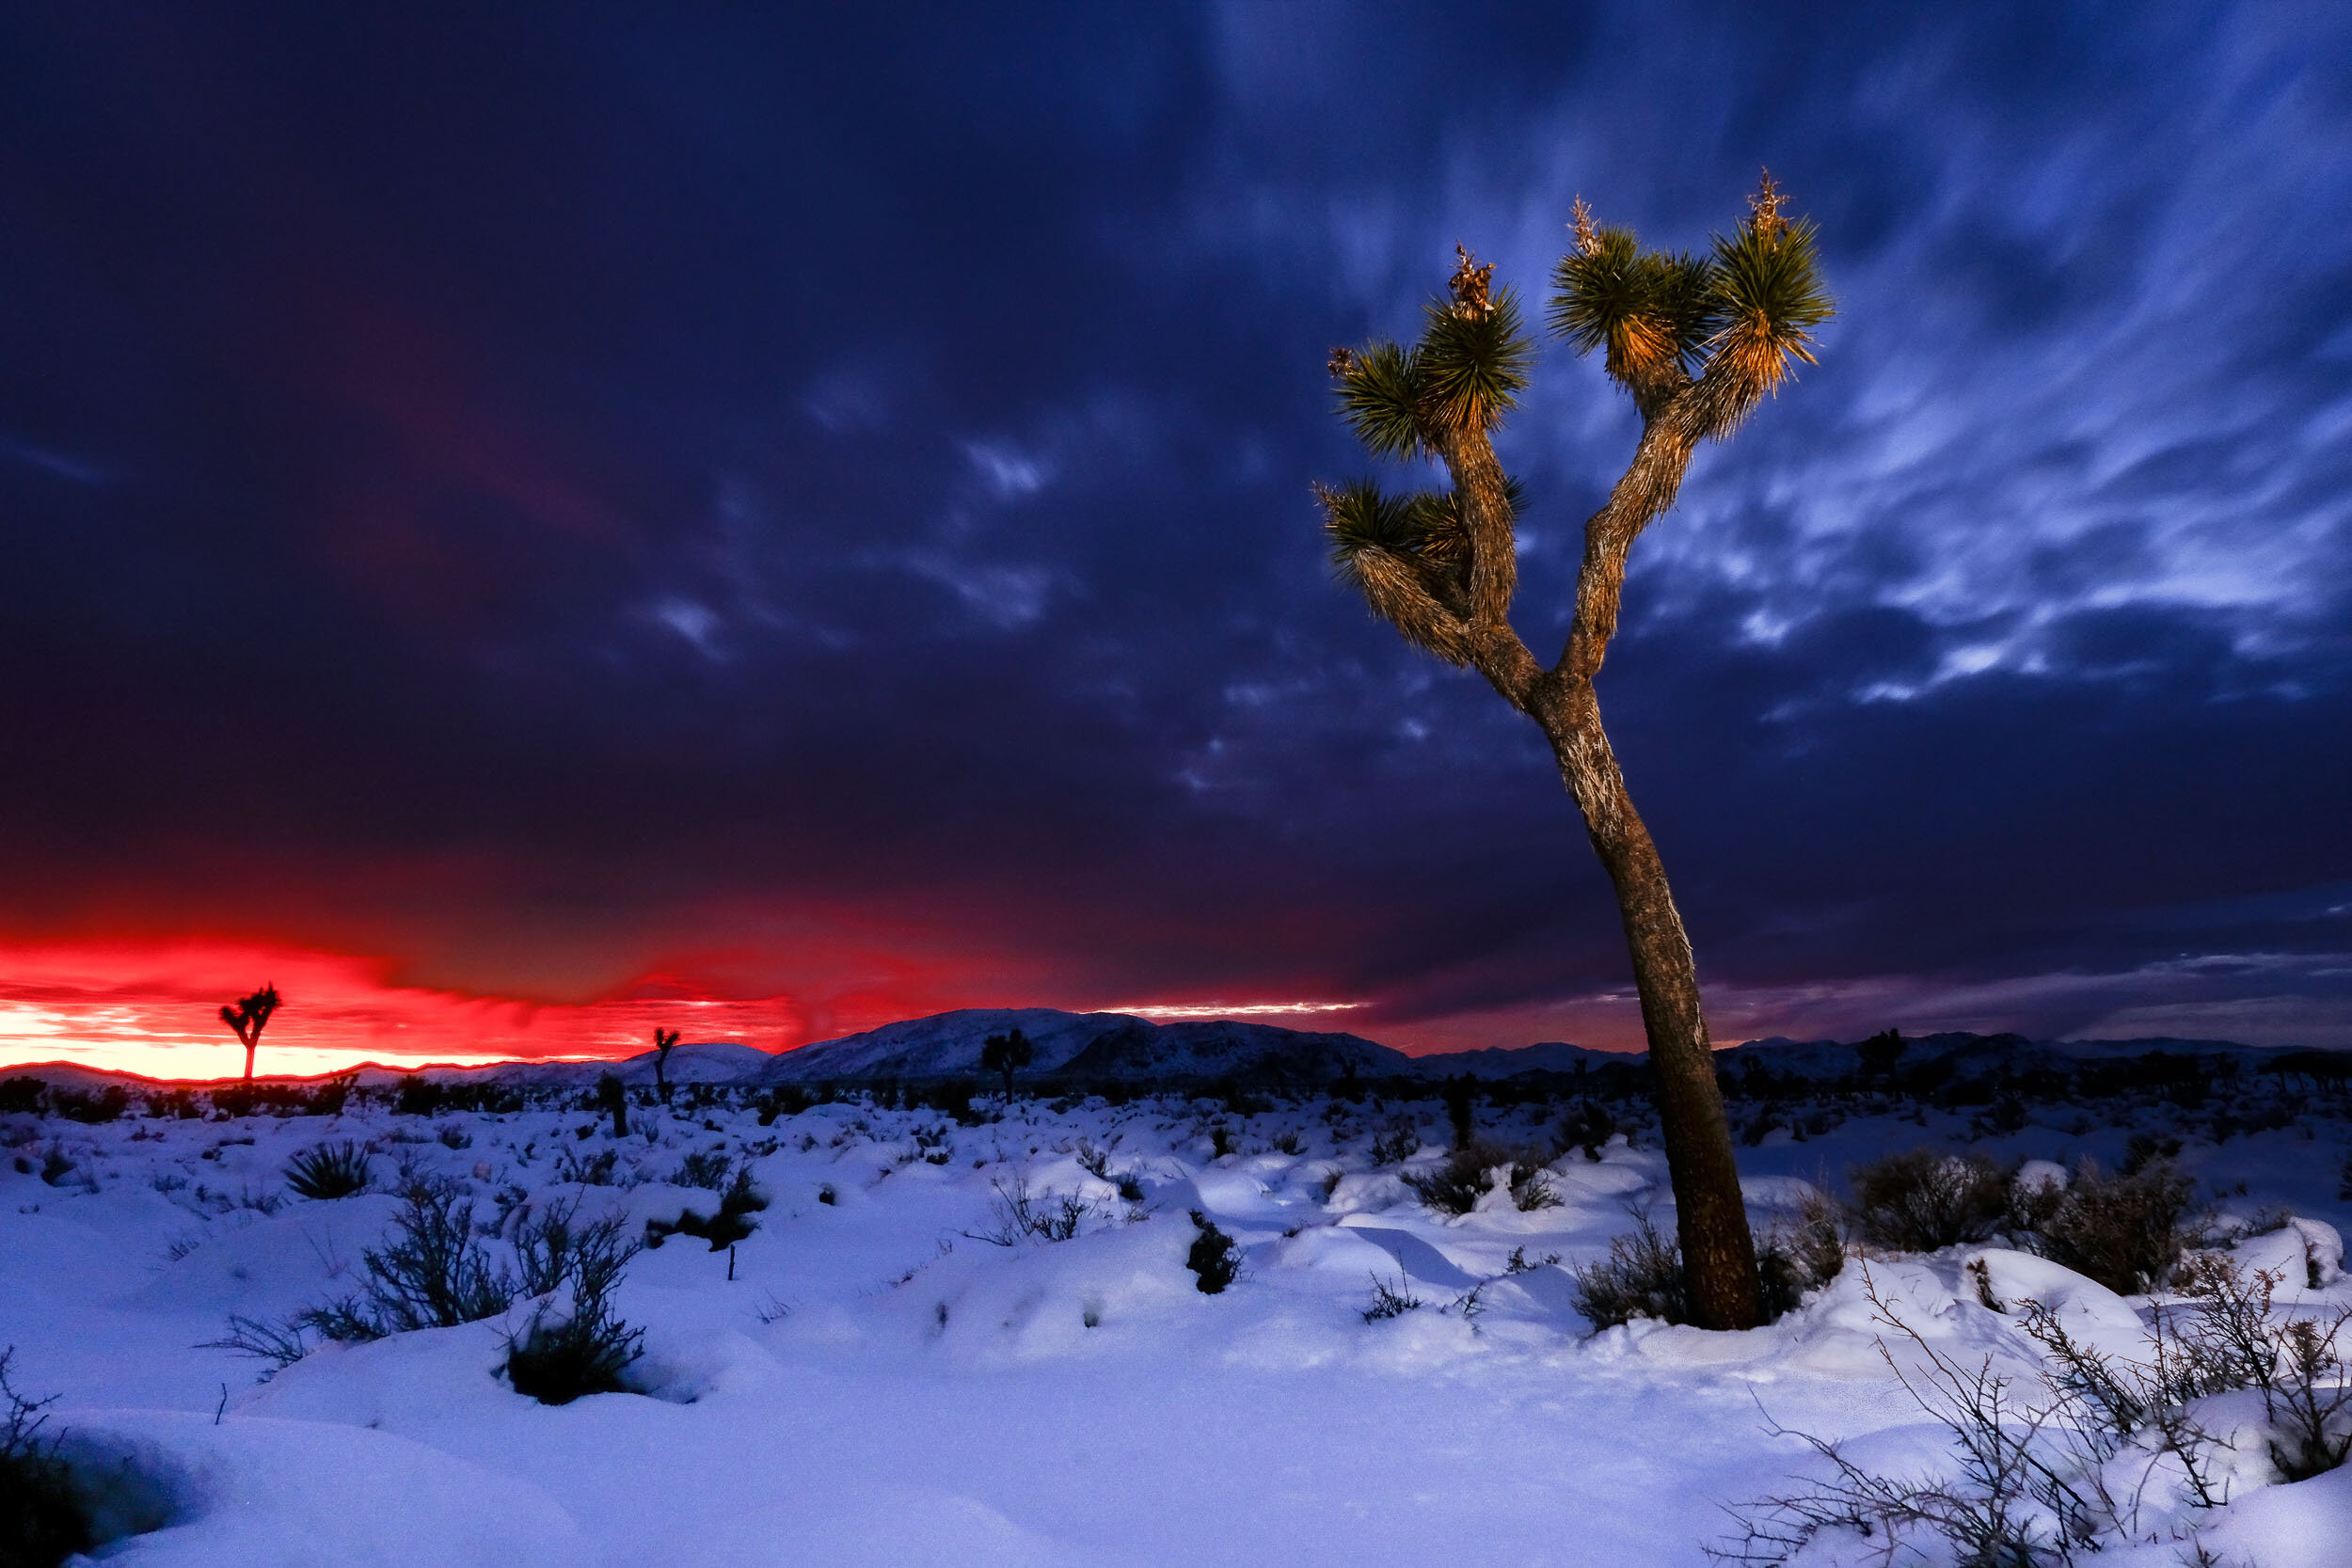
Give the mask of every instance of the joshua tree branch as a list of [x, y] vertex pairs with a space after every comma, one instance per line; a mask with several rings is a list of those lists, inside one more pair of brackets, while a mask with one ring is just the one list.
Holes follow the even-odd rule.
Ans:
[[1617, 628], [1626, 563], [1632, 544], [1646, 526], [1673, 504], [1691, 459], [1693, 442], [1673, 409], [1663, 417], [1647, 421], [1633, 458], [1605, 504], [1586, 521], [1584, 556], [1579, 574], [1576, 609], [1560, 661], [1552, 673], [1564, 681], [1588, 683], [1597, 674]]

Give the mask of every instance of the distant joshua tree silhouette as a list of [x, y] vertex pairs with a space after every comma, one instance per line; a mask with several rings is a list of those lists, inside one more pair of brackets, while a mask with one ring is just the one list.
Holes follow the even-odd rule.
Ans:
[[1016, 1027], [1008, 1034], [989, 1036], [984, 1043], [980, 1060], [982, 1068], [999, 1072], [1003, 1077], [1005, 1097], [1009, 1101], [1012, 1091], [1012, 1080], [1016, 1070], [1028, 1065], [1033, 1059], [1033, 1046], [1022, 1030]]
[[220, 1019], [230, 1026], [246, 1048], [245, 1082], [249, 1085], [253, 1079], [255, 1052], [264, 1026], [280, 1005], [280, 998], [273, 983], [239, 1000], [233, 1006], [224, 1006], [220, 1010]]
[[663, 1030], [657, 1027], [655, 1037], [657, 1087], [660, 1098], [667, 1104], [672, 1098], [672, 1088], [666, 1079], [666, 1064], [669, 1053], [679, 1041], [680, 1036], [677, 1030]]

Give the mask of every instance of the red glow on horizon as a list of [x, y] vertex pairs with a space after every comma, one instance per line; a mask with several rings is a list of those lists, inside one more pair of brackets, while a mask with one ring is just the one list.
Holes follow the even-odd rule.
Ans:
[[[187, 942], [0, 945], [0, 1067], [58, 1060], [166, 1079], [216, 1079], [242, 1075], [243, 1049], [218, 1017], [221, 1005], [265, 983], [276, 983], [286, 1002], [262, 1037], [256, 1075], [312, 1075], [373, 1060], [391, 1066], [501, 1060], [626, 1056], [647, 1049], [656, 1024], [681, 1029], [689, 1041], [730, 1040], [775, 1052], [811, 1039], [811, 1013], [791, 994], [727, 998], [663, 974], [643, 975], [610, 995], [578, 1003], [552, 1003], [393, 983], [386, 961], [253, 942]], [[874, 997], [878, 1023], [899, 1015]], [[839, 1016], [838, 1001], [821, 1014]]]

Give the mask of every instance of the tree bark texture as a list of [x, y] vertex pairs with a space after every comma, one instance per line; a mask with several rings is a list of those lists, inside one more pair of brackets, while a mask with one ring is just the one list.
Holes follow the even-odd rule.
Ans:
[[1617, 626], [1627, 555], [1642, 530], [1674, 502], [1695, 444], [1692, 430], [1669, 405], [1647, 419], [1634, 458], [1606, 504], [1588, 520], [1574, 617], [1559, 665], [1544, 671], [1507, 623], [1511, 580], [1512, 522], [1498, 464], [1484, 432], [1458, 434], [1439, 449], [1460, 495], [1473, 550], [1470, 615], [1464, 628], [1471, 662], [1502, 694], [1542, 728], [1617, 898], [1642, 1010], [1677, 1206], [1677, 1231], [1695, 1322], [1711, 1329], [1743, 1329], [1762, 1322], [1759, 1275], [1695, 974], [1695, 958], [1656, 847], [1636, 810], [1604, 728], [1594, 683]]

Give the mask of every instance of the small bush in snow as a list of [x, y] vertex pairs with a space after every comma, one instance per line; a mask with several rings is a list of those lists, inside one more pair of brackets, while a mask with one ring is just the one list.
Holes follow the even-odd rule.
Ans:
[[1474, 1141], [1454, 1149], [1442, 1164], [1428, 1171], [1404, 1173], [1402, 1180], [1425, 1205], [1438, 1212], [1457, 1216], [1470, 1212], [1493, 1187], [1492, 1172], [1507, 1168], [1507, 1186], [1516, 1207], [1526, 1212], [1559, 1206], [1561, 1200], [1539, 1159]]
[[470, 1198], [454, 1183], [427, 1180], [411, 1183], [390, 1245], [363, 1252], [362, 1289], [343, 1298], [300, 1310], [278, 1324], [232, 1314], [228, 1336], [204, 1347], [233, 1350], [283, 1366], [300, 1358], [310, 1347], [310, 1336], [347, 1342], [368, 1341], [426, 1327], [450, 1327], [495, 1316], [511, 1307], [517, 1288], [511, 1273], [493, 1264], [472, 1234]]
[[297, 1196], [312, 1200], [333, 1200], [364, 1192], [372, 1180], [367, 1153], [355, 1142], [317, 1145], [294, 1156], [286, 1169], [287, 1185]]
[[1766, 1321], [1773, 1321], [1801, 1306], [1805, 1293], [1823, 1285], [1842, 1272], [1847, 1257], [1840, 1213], [1834, 1202], [1819, 1193], [1808, 1193], [1793, 1224], [1772, 1230], [1759, 1245], [1757, 1254]]
[[1072, 1240], [1078, 1234], [1084, 1220], [1097, 1212], [1095, 1205], [1073, 1194], [1032, 1193], [1025, 1173], [1016, 1173], [1009, 1180], [1000, 1176], [991, 1182], [995, 1195], [990, 1205], [993, 1227], [984, 1232], [964, 1231], [967, 1237], [1000, 1246], [1012, 1246], [1026, 1239], [1051, 1243]]
[[1409, 1158], [1419, 1150], [1421, 1140], [1418, 1125], [1408, 1118], [1401, 1116], [1392, 1119], [1386, 1128], [1375, 1135], [1370, 1151], [1373, 1163], [1378, 1166], [1394, 1165]]
[[1234, 1240], [1211, 1222], [1200, 1210], [1190, 1211], [1190, 1217], [1199, 1231], [1187, 1254], [1186, 1267], [1197, 1275], [1197, 1287], [1201, 1293], [1212, 1294], [1221, 1293], [1239, 1277], [1240, 1255]]
[[718, 1148], [688, 1153], [673, 1180], [676, 1185], [705, 1188], [714, 1192], [723, 1190], [730, 1179], [732, 1163], [725, 1149]]
[[[2258, 1389], [2265, 1415], [2259, 1439], [2280, 1480], [2292, 1482], [2341, 1466], [2352, 1453], [2352, 1388], [2344, 1385], [2338, 1343], [2352, 1308], [2327, 1322], [2272, 1312], [2273, 1275], [2242, 1274], [2226, 1259], [2207, 1257], [2191, 1267], [2189, 1304], [2157, 1310], [2144, 1361], [2108, 1354], [2074, 1340], [2060, 1315], [2031, 1300], [2021, 1304], [2025, 1331], [2044, 1352], [2047, 1403], [2024, 1402], [1989, 1355], [1973, 1366], [1954, 1360], [1919, 1335], [1866, 1285], [1881, 1320], [1925, 1366], [1915, 1373], [1887, 1358], [1906, 1394], [1948, 1434], [1954, 1464], [1936, 1478], [1876, 1473], [1820, 1437], [1772, 1429], [1803, 1439], [1828, 1465], [1829, 1478], [1737, 1512], [1743, 1534], [1710, 1556], [1748, 1564], [1785, 1564], [1824, 1533], [1865, 1538], [1876, 1560], [1925, 1559], [1997, 1568], [2070, 1567], [2105, 1550], [2153, 1539], [2142, 1515], [2151, 1481], [2162, 1466], [2178, 1475], [2182, 1499], [2191, 1513], [2217, 1508], [2231, 1498], [2231, 1442], [2201, 1423], [2198, 1402], [2237, 1389]], [[2189, 1529], [2184, 1561], [2212, 1564]]]
[[1931, 1252], [1963, 1243], [1981, 1242], [1992, 1236], [2007, 1217], [2010, 1194], [2009, 1175], [1982, 1155], [1947, 1153], [1923, 1148], [1892, 1154], [1855, 1168], [1851, 1177], [1853, 1218], [1864, 1243], [1893, 1252]]
[[2065, 1185], [2018, 1186], [2010, 1221], [2041, 1254], [2124, 1295], [2146, 1291], [2162, 1283], [2178, 1263], [2186, 1245], [2193, 1184], [2159, 1160], [2129, 1175], [2110, 1175], [2088, 1160], [2076, 1164]]
[[20, 1075], [0, 1081], [0, 1114], [36, 1115], [40, 1111], [46, 1085], [42, 1080], [27, 1075]]
[[1468, 1214], [1489, 1189], [1488, 1172], [1501, 1158], [1498, 1152], [1483, 1145], [1468, 1144], [1456, 1148], [1443, 1162], [1427, 1170], [1402, 1173], [1403, 1183], [1425, 1205], [1437, 1212], [1452, 1215]]
[[1632, 1212], [1635, 1231], [1613, 1239], [1608, 1259], [1572, 1267], [1578, 1310], [1598, 1330], [1619, 1325], [1634, 1318], [1650, 1318], [1677, 1323], [1690, 1321], [1690, 1306], [1677, 1243], [1661, 1233], [1644, 1208]]
[[1581, 1151], [1588, 1162], [1597, 1162], [1601, 1148], [1617, 1131], [1615, 1120], [1606, 1106], [1588, 1098], [1578, 1101], [1563, 1119], [1558, 1135], [1561, 1148], [1575, 1148]]
[[581, 1160], [573, 1151], [559, 1151], [556, 1163], [556, 1180], [563, 1182], [592, 1186], [612, 1185], [617, 1165], [617, 1150], [607, 1148], [586, 1161]]
[[1393, 1284], [1372, 1275], [1374, 1291], [1372, 1301], [1362, 1311], [1362, 1319], [1368, 1323], [1388, 1320], [1418, 1308], [1423, 1304], [1420, 1299], [1410, 1294], [1407, 1281], [1401, 1274]]
[[330, 1338], [371, 1339], [425, 1327], [452, 1327], [505, 1312], [515, 1298], [516, 1284], [503, 1269], [495, 1266], [471, 1234], [471, 1201], [461, 1187], [450, 1182], [427, 1180], [409, 1187], [404, 1211], [394, 1219], [395, 1238], [390, 1246], [363, 1252], [363, 1288], [358, 1294], [307, 1314], [310, 1323]]
[[569, 1290], [567, 1308], [560, 1311], [548, 1301], [535, 1307], [521, 1333], [509, 1336], [502, 1371], [516, 1391], [554, 1406], [589, 1394], [627, 1391], [621, 1373], [640, 1355], [644, 1331], [623, 1323], [612, 1310], [611, 1298], [637, 1247], [624, 1239], [618, 1216], [575, 1227], [570, 1208], [548, 1211], [517, 1232], [527, 1285], [541, 1284], [540, 1295]]
[[[1678, 1242], [1660, 1231], [1645, 1207], [1631, 1210], [1635, 1231], [1613, 1239], [1609, 1259], [1572, 1268], [1578, 1310], [1599, 1331], [1642, 1317], [1678, 1324], [1692, 1321]], [[1842, 1268], [1845, 1254], [1830, 1210], [1809, 1208], [1792, 1233], [1769, 1232], [1756, 1247], [1766, 1322], [1770, 1322], [1801, 1305], [1804, 1293], [1823, 1284]]]
[[0, 1563], [11, 1568], [49, 1568], [93, 1544], [90, 1525], [53, 1440], [40, 1435], [47, 1418], [41, 1412], [55, 1400], [31, 1401], [19, 1394], [8, 1377], [15, 1348], [0, 1350]]
[[645, 1244], [658, 1248], [670, 1233], [684, 1234], [707, 1241], [711, 1251], [721, 1251], [755, 1234], [759, 1225], [753, 1215], [769, 1208], [769, 1197], [753, 1185], [748, 1165], [739, 1169], [722, 1196], [717, 1213], [707, 1218], [691, 1210], [683, 1210], [675, 1222], [646, 1221]]

